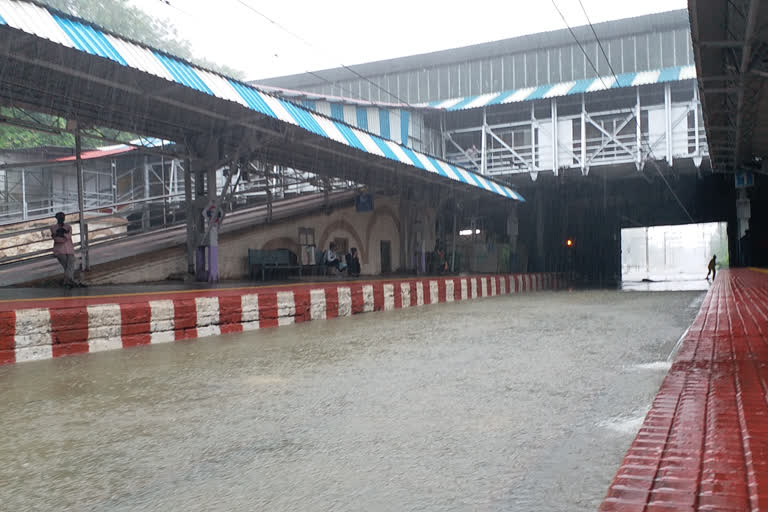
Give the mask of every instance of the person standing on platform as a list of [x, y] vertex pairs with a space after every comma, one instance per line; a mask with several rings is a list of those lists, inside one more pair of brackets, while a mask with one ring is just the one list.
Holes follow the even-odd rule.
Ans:
[[716, 255], [713, 255], [712, 259], [709, 261], [708, 268], [707, 280], [709, 280], [709, 276], [711, 272], [712, 275], [712, 281], [714, 282], [716, 275]]
[[65, 223], [65, 214], [59, 211], [55, 216], [57, 223], [50, 228], [51, 237], [54, 243], [52, 250], [53, 254], [62, 266], [64, 271], [64, 287], [69, 288], [80, 286], [85, 286], [76, 281], [74, 277], [75, 256], [72, 238], [72, 229], [71, 225]]

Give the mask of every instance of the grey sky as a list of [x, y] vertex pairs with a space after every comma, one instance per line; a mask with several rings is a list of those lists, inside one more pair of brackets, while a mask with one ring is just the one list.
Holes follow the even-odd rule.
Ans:
[[[322, 2], [303, 0], [270, 1], [242, 0], [306, 41], [302, 41], [272, 24], [236, 0], [167, 0], [132, 0], [138, 7], [156, 17], [164, 18], [175, 24], [181, 36], [192, 43], [193, 50], [206, 58], [244, 71], [247, 79], [255, 79], [402, 56], [445, 49], [563, 28], [564, 24], [549, 0], [476, 0], [462, 4], [443, 1], [391, 0], [384, 2], [341, 0]], [[592, 23], [687, 7], [687, 0], [646, 0], [642, 2], [629, 2], [625, 0], [582, 0]], [[577, 0], [556, 0], [571, 27], [587, 23]]]

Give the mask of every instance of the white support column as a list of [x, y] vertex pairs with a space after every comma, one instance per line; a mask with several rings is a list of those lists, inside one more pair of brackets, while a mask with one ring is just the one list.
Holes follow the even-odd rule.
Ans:
[[149, 161], [149, 157], [145, 155], [144, 160], [144, 193], [143, 200], [144, 198], [142, 220], [142, 228], [146, 230], [150, 227], [150, 210], [148, 198], [150, 197], [150, 174], [149, 170], [150, 166]]
[[693, 161], [697, 169], [701, 166], [702, 158], [700, 145], [699, 128], [699, 111], [700, 103], [699, 99], [697, 81], [693, 81], [693, 98], [694, 126], [694, 147], [695, 145]]
[[559, 165], [558, 156], [559, 152], [558, 143], [558, 119], [557, 102], [556, 98], [552, 98], [551, 102], [552, 136], [552, 152], [553, 170], [554, 176], [558, 176]]
[[487, 115], [486, 110], [487, 109], [483, 108], [483, 123], [481, 137], [481, 174], [486, 175], [487, 173], [487, 127]]
[[642, 170], [643, 166], [642, 137], [642, 122], [640, 98], [640, 88], [636, 86], [636, 109], [635, 113], [636, 117], [636, 141], [637, 149], [636, 166], [638, 171]]
[[668, 163], [671, 167], [673, 165], [672, 150], [672, 118], [671, 95], [671, 87], [669, 83], [666, 83], [664, 88], [665, 98], [665, 124], [666, 158]]
[[534, 106], [534, 102], [531, 102], [531, 165], [533, 172], [537, 171], [536, 158], [536, 152], [537, 148], [536, 139], [536, 122]]
[[118, 194], [117, 181], [117, 169], [116, 160], [112, 159], [110, 162], [112, 181], [111, 185], [112, 191], [112, 202], [113, 204], [112, 209], [113, 213], [117, 211]]
[[78, 198], [80, 251], [81, 259], [81, 270], [86, 272], [89, 268], [88, 247], [88, 240], [87, 225], [84, 216], [84, 181], [81, 154], [82, 150], [79, 126], [75, 130], [75, 140], [77, 183]]
[[26, 188], [25, 169], [21, 167], [21, 176], [22, 198], [22, 219], [27, 221], [28, 213], [28, 209], [26, 197]]
[[582, 94], [581, 109], [581, 169], [582, 175], [588, 175], [587, 154], [586, 122], [586, 114], [585, 101], [584, 94]]

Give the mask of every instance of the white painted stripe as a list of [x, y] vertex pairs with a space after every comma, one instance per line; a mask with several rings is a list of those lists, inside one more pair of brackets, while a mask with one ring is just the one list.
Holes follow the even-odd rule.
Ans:
[[175, 324], [174, 319], [175, 311], [174, 304], [172, 300], [149, 301], [150, 311], [150, 343], [156, 343], [173, 342], [175, 339], [174, 326]]
[[310, 319], [315, 320], [321, 319], [323, 320], [327, 318], [326, 294], [324, 289], [315, 289], [310, 291]]
[[525, 292], [523, 275], [519, 274], [517, 276], [518, 285], [517, 288], [518, 292]]
[[485, 189], [491, 192], [497, 193], [496, 192], [492, 187], [489, 181], [483, 177], [482, 176], [478, 176], [478, 180]]
[[444, 162], [438, 159], [435, 159], [438, 164], [448, 176], [450, 178], [454, 180], [455, 181], [460, 181], [460, 179], [456, 173], [451, 168], [451, 167]]
[[404, 282], [400, 284], [401, 290], [401, 304], [402, 308], [410, 307], [411, 303], [410, 292], [410, 283]]
[[385, 140], [385, 144], [389, 147], [398, 159], [402, 162], [409, 165], [414, 165], [410, 159], [405, 153], [399, 145], [391, 141]]
[[323, 116], [312, 113], [313, 117], [322, 129], [331, 139], [343, 144], [349, 145], [349, 143], [336, 126], [331, 120]]
[[528, 293], [529, 292], [533, 291], [533, 286], [530, 274], [526, 274], [525, 277], [525, 289]]
[[468, 285], [466, 277], [465, 279], [461, 279], [461, 300], [467, 300], [468, 298]]
[[471, 298], [473, 299], [477, 297], [478, 293], [478, 286], [477, 279], [475, 278], [471, 278]]
[[566, 95], [575, 84], [575, 80], [570, 82], [566, 82], [555, 85], [548, 91], [543, 96], [543, 98], [550, 98], [555, 97], [562, 96]]
[[219, 319], [219, 304], [218, 297], [197, 297], [195, 300], [197, 319], [196, 325], [197, 329], [197, 337], [205, 337], [220, 334]]
[[523, 101], [536, 89], [534, 87], [530, 87], [515, 91], [514, 93], [500, 103], [504, 104]]
[[259, 95], [269, 107], [274, 114], [281, 120], [298, 126], [298, 123], [278, 99], [259, 91], [254, 91], [254, 93]]
[[390, 311], [395, 309], [395, 305], [394, 292], [395, 292], [393, 284], [383, 284], [384, 304], [384, 311]]
[[451, 99], [448, 99], [443, 101], [435, 106], [435, 108], [442, 109], [447, 109], [452, 107], [461, 102], [465, 98], [455, 98]]
[[353, 105], [344, 104], [342, 108], [343, 110], [343, 121], [347, 124], [351, 126], [358, 126], [357, 122], [356, 111], [356, 107]]
[[331, 117], [331, 111], [330, 102], [324, 101], [317, 101], [315, 104], [316, 112], [323, 115], [327, 117]]
[[337, 287], [338, 299], [338, 317], [346, 317], [351, 316], [352, 312], [351, 289], [348, 287]]
[[476, 186], [474, 181], [471, 177], [469, 172], [464, 169], [460, 167], [456, 166], [459, 175], [464, 178], [465, 181], [474, 186]]
[[161, 63], [153, 53], [148, 49], [126, 41], [105, 33], [105, 36], [115, 49], [123, 58], [129, 66], [170, 81], [174, 81], [170, 73]]
[[387, 109], [390, 113], [390, 139], [396, 142], [402, 142], [401, 131], [401, 123], [400, 112], [396, 109]]
[[356, 129], [351, 129], [354, 134], [360, 141], [366, 150], [370, 153], [381, 156], [385, 156], [383, 152], [376, 144], [370, 136], [366, 133], [360, 130]]
[[439, 301], [439, 286], [437, 281], [432, 280], [429, 282], [430, 296], [430, 304], [437, 304]]
[[481, 287], [481, 297], [486, 297], [489, 295], [488, 290], [488, 282], [487, 284], [488, 279], [484, 277], [482, 277], [481, 279], [480, 277]]
[[680, 72], [679, 76], [679, 80], [696, 79], [697, 77], [696, 70], [695, 66], [691, 65], [689, 66], [683, 66]]
[[9, 0], [0, 0], [0, 14], [9, 26], [25, 32], [29, 34], [33, 34], [68, 47], [74, 47], [73, 43], [69, 37], [53, 18], [51, 14], [45, 9], [36, 5], [26, 2], [20, 2]]
[[496, 276], [488, 278], [490, 279], [490, 286], [491, 296], [496, 296], [498, 295], [497, 284], [496, 285], [497, 281]]
[[229, 82], [220, 76], [204, 70], [196, 69], [198, 75], [201, 79], [215, 95], [220, 98], [235, 102], [247, 107], [249, 105], [242, 97], [232, 86]]
[[20, 362], [52, 358], [52, 342], [50, 313], [48, 308], [42, 309], [24, 309], [15, 311], [16, 320], [15, 325], [15, 361]]
[[255, 330], [260, 328], [259, 320], [259, 302], [257, 294], [246, 294], [241, 297], [241, 322], [244, 331]]
[[122, 318], [120, 304], [102, 304], [87, 306], [88, 322], [88, 340], [89, 352], [95, 352], [122, 348]]
[[421, 282], [417, 282], [416, 284], [417, 302], [417, 306], [421, 306], [424, 305], [424, 294], [423, 283]]
[[439, 172], [433, 165], [426, 156], [416, 151], [413, 151], [417, 158], [422, 164], [426, 169], [428, 171], [439, 175]]
[[446, 302], [454, 302], [455, 294], [455, 283], [453, 279], [445, 280], [446, 294]]
[[489, 93], [481, 95], [476, 98], [461, 108], [464, 109], [468, 109], [475, 108], [487, 105], [491, 101], [499, 95], [498, 91], [493, 93]]
[[293, 324], [295, 321], [295, 299], [293, 291], [281, 291], [277, 293], [277, 305], [278, 325], [283, 326]]
[[501, 295], [505, 295], [507, 294], [506, 285], [506, 277], [504, 276], [500, 276], [499, 283], [500, 291], [499, 289], [499, 294]]
[[362, 286], [363, 304], [363, 312], [374, 312], [374, 296], [373, 285], [369, 285]]
[[604, 90], [609, 89], [612, 87], [616, 80], [613, 76], [608, 77], [602, 77], [595, 79], [591, 85], [587, 88], [586, 92], [592, 92]]
[[380, 130], [380, 121], [378, 108], [372, 108], [367, 108], [368, 122], [368, 131], [377, 135], [381, 135]]
[[637, 73], [632, 82], [632, 86], [644, 85], [657, 83], [660, 72], [658, 69], [653, 71], [646, 71]]

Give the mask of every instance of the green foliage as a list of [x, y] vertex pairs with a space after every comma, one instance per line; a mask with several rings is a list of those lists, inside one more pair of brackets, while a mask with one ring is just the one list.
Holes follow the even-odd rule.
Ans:
[[166, 20], [152, 18], [135, 6], [128, 0], [41, 0], [46, 4], [61, 11], [90, 21], [108, 30], [205, 67], [235, 78], [243, 78], [243, 73], [226, 66], [211, 62], [193, 55], [189, 42], [179, 37], [175, 27]]

